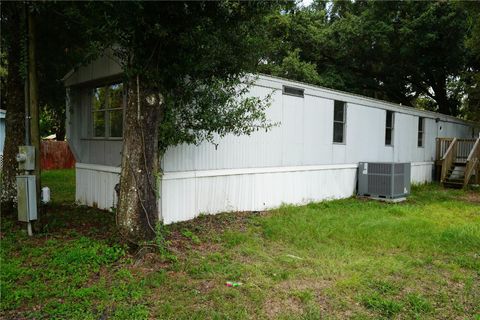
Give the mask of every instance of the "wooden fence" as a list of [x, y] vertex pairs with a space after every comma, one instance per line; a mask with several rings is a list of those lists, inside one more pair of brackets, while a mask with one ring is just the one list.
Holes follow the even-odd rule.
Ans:
[[66, 141], [44, 140], [41, 143], [41, 168], [44, 170], [73, 168], [75, 165], [75, 159]]

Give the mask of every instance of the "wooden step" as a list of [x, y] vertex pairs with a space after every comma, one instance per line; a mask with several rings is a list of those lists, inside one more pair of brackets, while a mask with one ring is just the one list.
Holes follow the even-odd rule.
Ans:
[[463, 188], [463, 181], [461, 182], [457, 182], [445, 181], [443, 184], [444, 187], [448, 188], [452, 188], [459, 189]]
[[448, 178], [447, 177], [446, 182], [457, 183], [462, 183], [462, 185], [464, 181], [464, 177], [460, 177], [458, 178]]

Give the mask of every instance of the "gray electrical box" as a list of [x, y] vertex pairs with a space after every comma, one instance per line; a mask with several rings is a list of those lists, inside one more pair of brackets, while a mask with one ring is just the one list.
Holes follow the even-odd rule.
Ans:
[[387, 163], [365, 162], [360, 162], [358, 169], [358, 195], [384, 199], [397, 199], [404, 198], [410, 194], [411, 176], [411, 163]]
[[37, 219], [37, 210], [36, 183], [36, 179], [35, 175], [19, 175], [16, 177], [17, 185], [17, 196], [18, 218], [19, 221], [28, 222]]
[[31, 146], [19, 146], [19, 152], [16, 157], [16, 159], [19, 164], [19, 170], [28, 171], [35, 170], [35, 147]]

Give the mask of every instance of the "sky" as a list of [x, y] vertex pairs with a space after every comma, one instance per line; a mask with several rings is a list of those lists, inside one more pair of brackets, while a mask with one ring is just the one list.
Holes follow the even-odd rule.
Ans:
[[308, 6], [314, 1], [312, 0], [301, 0], [299, 4], [301, 6], [307, 7]]

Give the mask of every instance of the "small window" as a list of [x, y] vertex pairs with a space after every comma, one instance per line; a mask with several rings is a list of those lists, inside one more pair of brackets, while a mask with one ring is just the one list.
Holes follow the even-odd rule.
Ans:
[[387, 109], [386, 114], [386, 118], [385, 137], [385, 145], [390, 146], [391, 146], [393, 141], [394, 121], [394, 112], [392, 111], [388, 111]]
[[335, 100], [334, 102], [333, 137], [333, 142], [336, 143], [345, 143], [345, 132], [346, 106], [345, 102]]
[[122, 137], [123, 133], [123, 113], [124, 97], [123, 84], [120, 83], [99, 87], [93, 89], [92, 109], [93, 137]]
[[295, 96], [304, 98], [304, 91], [303, 89], [287, 86], [283, 86], [283, 94]]
[[423, 117], [419, 117], [418, 120], [418, 128], [417, 145], [419, 147], [423, 147], [424, 143], [424, 119]]

